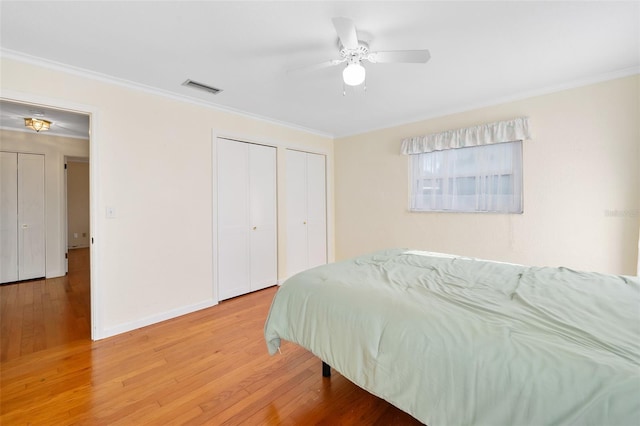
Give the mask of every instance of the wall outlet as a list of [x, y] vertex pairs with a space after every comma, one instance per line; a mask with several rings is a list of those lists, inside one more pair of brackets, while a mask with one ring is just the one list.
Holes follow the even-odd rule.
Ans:
[[109, 218], [115, 218], [116, 216], [116, 212], [114, 207], [112, 207], [108, 206], [107, 208], [106, 206], [106, 217]]
[[73, 237], [76, 238], [78, 238], [78, 233], [73, 233]]

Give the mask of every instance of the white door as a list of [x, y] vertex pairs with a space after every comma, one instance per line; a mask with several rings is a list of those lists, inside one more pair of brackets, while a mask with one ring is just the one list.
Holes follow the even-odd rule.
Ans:
[[248, 144], [240, 143], [224, 139], [218, 139], [217, 151], [218, 225], [218, 279], [219, 299], [223, 300], [250, 292], [249, 233], [249, 201]]
[[307, 269], [308, 259], [307, 236], [307, 190], [306, 153], [292, 150], [286, 150], [286, 200], [287, 242], [287, 256], [286, 260], [287, 270], [287, 274], [289, 277]]
[[20, 280], [45, 277], [45, 204], [44, 155], [26, 154], [18, 154], [18, 221], [19, 275]]
[[326, 215], [326, 168], [324, 155], [288, 150], [287, 155], [286, 177], [287, 187], [287, 271], [289, 276], [318, 265], [325, 264], [327, 260]]
[[277, 232], [276, 183], [276, 149], [272, 147], [252, 144], [246, 144], [249, 148], [249, 196], [250, 212], [249, 216], [250, 236], [250, 262], [251, 266], [250, 275], [250, 290], [255, 291], [273, 285], [277, 283]]
[[4, 283], [9, 282], [18, 281], [18, 218], [17, 195], [18, 187], [17, 154], [8, 152], [0, 152], [0, 204], [1, 208], [0, 217], [0, 282]]
[[46, 273], [45, 266], [45, 200], [44, 155], [1, 152], [1, 181], [0, 186], [2, 207], [0, 220], [1, 224], [1, 247], [2, 251], [1, 278], [3, 283], [8, 282], [44, 277]]
[[218, 278], [219, 300], [223, 300], [277, 284], [277, 238], [276, 177], [276, 148], [223, 139], [218, 139], [217, 151], [218, 223]]
[[308, 153], [307, 158], [307, 225], [308, 263], [307, 267], [310, 268], [327, 263], [327, 245], [326, 202], [326, 175], [325, 156], [316, 154]]

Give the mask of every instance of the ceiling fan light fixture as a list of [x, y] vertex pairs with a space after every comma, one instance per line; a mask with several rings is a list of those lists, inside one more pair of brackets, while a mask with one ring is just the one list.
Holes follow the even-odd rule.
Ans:
[[42, 119], [32, 118], [24, 118], [25, 126], [37, 132], [49, 130], [52, 123], [50, 121]]
[[364, 67], [358, 62], [350, 62], [347, 66], [343, 71], [343, 77], [344, 83], [350, 86], [357, 86], [361, 84], [365, 81], [366, 71]]

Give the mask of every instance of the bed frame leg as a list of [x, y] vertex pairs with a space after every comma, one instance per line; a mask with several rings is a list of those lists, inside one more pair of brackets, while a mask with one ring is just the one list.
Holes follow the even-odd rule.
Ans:
[[325, 377], [330, 377], [331, 375], [331, 368], [328, 364], [323, 361], [322, 364], [322, 376]]

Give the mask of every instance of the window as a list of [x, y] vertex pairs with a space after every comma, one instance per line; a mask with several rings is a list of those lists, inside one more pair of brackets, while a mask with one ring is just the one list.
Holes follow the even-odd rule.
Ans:
[[522, 194], [522, 144], [524, 140], [531, 140], [531, 135], [528, 117], [519, 117], [513, 119], [406, 138], [402, 140], [401, 153], [410, 157], [410, 177], [411, 183], [410, 210], [416, 211], [477, 212], [522, 213], [523, 209]]
[[415, 211], [480, 212], [523, 213], [522, 194], [522, 140], [512, 142], [508, 142], [462, 148], [441, 150], [410, 155], [411, 185], [410, 210]]

